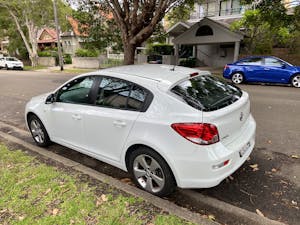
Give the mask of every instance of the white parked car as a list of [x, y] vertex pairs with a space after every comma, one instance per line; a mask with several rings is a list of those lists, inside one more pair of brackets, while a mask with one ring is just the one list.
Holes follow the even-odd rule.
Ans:
[[32, 98], [27, 105], [25, 115], [29, 129], [38, 146], [48, 146], [52, 141], [68, 147], [130, 172], [134, 181], [140, 188], [159, 196], [163, 196], [172, 192], [176, 186], [183, 188], [206, 188], [215, 186], [238, 169], [245, 161], [252, 151], [255, 143], [255, 134], [256, 124], [250, 112], [249, 94], [232, 85], [225, 83], [214, 77], [208, 72], [188, 68], [166, 65], [133, 65], [106, 69], [78, 76], [67, 82], [53, 92]]
[[0, 58], [0, 69], [5, 68], [8, 70], [9, 69], [18, 69], [23, 70], [24, 67], [23, 62], [18, 59], [14, 57], [2, 57], [4, 58]]

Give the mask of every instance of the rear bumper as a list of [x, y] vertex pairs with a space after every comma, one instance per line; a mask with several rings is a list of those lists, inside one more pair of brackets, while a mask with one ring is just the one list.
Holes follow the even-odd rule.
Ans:
[[[188, 156], [184, 158], [179, 159], [175, 159], [176, 168], [177, 174], [177, 183], [179, 187], [184, 188], [207, 188], [212, 187], [217, 185], [227, 177], [236, 171], [247, 159], [253, 150], [255, 143], [255, 136], [256, 124], [252, 116], [250, 115], [248, 120], [247, 125], [243, 130], [237, 139], [231, 143], [225, 146], [220, 142], [214, 145], [208, 146], [207, 153], [204, 158], [204, 156], [201, 149], [197, 150], [192, 156]], [[221, 164], [227, 160], [229, 160], [228, 164], [220, 168], [215, 169], [213, 166]], [[240, 154], [241, 150], [246, 150], [242, 156]]]
[[7, 67], [10, 69], [16, 69], [23, 70], [23, 67], [19, 66], [14, 66], [12, 67]]
[[231, 70], [227, 68], [224, 70], [223, 71], [223, 77], [229, 79], [231, 78]]

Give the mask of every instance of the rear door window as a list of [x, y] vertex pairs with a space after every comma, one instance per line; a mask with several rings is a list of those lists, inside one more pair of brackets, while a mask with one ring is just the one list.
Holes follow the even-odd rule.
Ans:
[[252, 57], [254, 58], [250, 58], [244, 59], [242, 60], [237, 63], [239, 65], [254, 65], [259, 66], [257, 65], [262, 65], [262, 58], [260, 57]]
[[123, 80], [115, 78], [105, 78], [107, 77], [103, 78], [100, 84], [99, 90], [96, 102], [97, 105], [102, 106], [120, 109], [126, 109], [127, 105], [127, 99], [131, 89], [131, 85], [127, 82]]
[[265, 65], [268, 66], [277, 67], [281, 67], [285, 64], [284, 63], [274, 58], [268, 57], [266, 58], [265, 59]]
[[128, 81], [122, 79], [111, 77], [103, 77], [100, 83], [96, 100], [96, 105], [106, 107], [117, 109], [131, 110], [138, 111], [145, 111], [151, 103], [151, 98], [152, 94], [148, 91], [140, 86]]
[[182, 82], [177, 85], [171, 89], [171, 92], [175, 94], [185, 102], [189, 105], [199, 110], [206, 111], [211, 111], [226, 107], [236, 101], [242, 96], [242, 92], [239, 88], [235, 86], [210, 75], [205, 75], [203, 76], [198, 76]]

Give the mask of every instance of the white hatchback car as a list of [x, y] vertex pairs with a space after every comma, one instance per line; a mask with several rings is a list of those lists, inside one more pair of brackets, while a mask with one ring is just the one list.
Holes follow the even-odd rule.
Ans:
[[140, 188], [159, 196], [163, 196], [172, 192], [176, 186], [183, 188], [206, 188], [215, 186], [239, 168], [245, 161], [254, 148], [256, 124], [250, 112], [249, 94], [232, 85], [225, 83], [214, 77], [208, 72], [183, 67], [164, 65], [134, 65], [106, 69], [78, 76], [67, 82], [53, 92], [32, 98], [26, 107], [26, 118], [28, 126], [37, 145], [46, 147], [52, 141], [68, 147], [130, 172], [134, 181]]
[[4, 58], [0, 58], [0, 69], [5, 68], [8, 70], [9, 69], [18, 69], [23, 70], [24, 67], [23, 62], [18, 59], [14, 57], [2, 57]]

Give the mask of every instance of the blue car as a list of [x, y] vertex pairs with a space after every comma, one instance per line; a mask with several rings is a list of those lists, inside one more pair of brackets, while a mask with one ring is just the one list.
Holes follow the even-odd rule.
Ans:
[[223, 78], [231, 79], [233, 83], [238, 84], [245, 82], [254, 82], [273, 83], [277, 83], [290, 84], [295, 87], [300, 88], [300, 67], [291, 65], [291, 64], [280, 59], [272, 56], [254, 56], [252, 57], [244, 58], [233, 63], [225, 65], [223, 73]]

